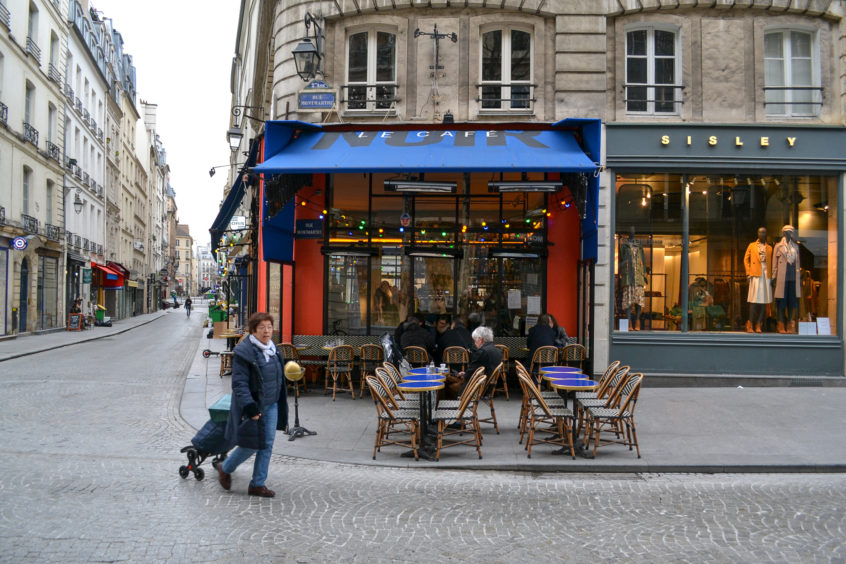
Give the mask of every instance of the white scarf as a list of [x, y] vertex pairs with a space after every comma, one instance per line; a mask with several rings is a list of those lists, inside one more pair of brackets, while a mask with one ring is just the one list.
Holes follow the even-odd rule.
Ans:
[[271, 339], [266, 346], [260, 341], [252, 334], [250, 334], [249, 337], [250, 342], [260, 349], [264, 356], [266, 364], [272, 357], [276, 355], [276, 349], [275, 345]]

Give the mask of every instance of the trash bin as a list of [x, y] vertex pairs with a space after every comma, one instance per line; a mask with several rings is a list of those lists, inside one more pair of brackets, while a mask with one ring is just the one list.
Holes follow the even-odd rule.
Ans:
[[213, 322], [219, 322], [228, 320], [228, 316], [226, 312], [222, 309], [212, 305], [209, 309], [209, 315]]
[[96, 308], [95, 314], [95, 318], [97, 321], [104, 322], [105, 320], [105, 314], [106, 308], [103, 306], [98, 304]]

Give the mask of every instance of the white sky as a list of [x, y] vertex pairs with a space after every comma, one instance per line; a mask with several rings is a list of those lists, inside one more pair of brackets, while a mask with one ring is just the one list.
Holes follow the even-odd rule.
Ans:
[[230, 151], [225, 135], [229, 125], [231, 98], [229, 78], [235, 43], [240, 5], [239, 0], [92, 0], [91, 5], [106, 18], [112, 18], [115, 29], [121, 33], [124, 43], [124, 52], [132, 56], [136, 71], [138, 100], [157, 104], [157, 130], [166, 151], [171, 171], [171, 184], [175, 191], [180, 223], [187, 223], [195, 243], [207, 246], [210, 242], [209, 229], [218, 212], [229, 169], [220, 168], [212, 179], [208, 173], [210, 167], [229, 164]]

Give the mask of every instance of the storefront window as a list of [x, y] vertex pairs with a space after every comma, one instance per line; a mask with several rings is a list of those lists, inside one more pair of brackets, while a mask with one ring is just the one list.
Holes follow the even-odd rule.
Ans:
[[281, 335], [281, 319], [282, 273], [282, 265], [275, 263], [267, 263], [267, 313], [273, 317], [273, 340], [278, 343]]
[[367, 270], [368, 258], [364, 256], [357, 256], [329, 255], [327, 299], [327, 314], [329, 334], [338, 335], [362, 335], [367, 334]]
[[56, 258], [40, 257], [38, 279], [38, 298], [40, 321], [40, 328], [44, 329], [56, 327], [58, 322], [58, 262]]
[[737, 331], [767, 333], [811, 333], [835, 331], [837, 283], [836, 279], [837, 223], [836, 178], [774, 175], [758, 176], [734, 175], [622, 175], [617, 176], [615, 322], [617, 330]]

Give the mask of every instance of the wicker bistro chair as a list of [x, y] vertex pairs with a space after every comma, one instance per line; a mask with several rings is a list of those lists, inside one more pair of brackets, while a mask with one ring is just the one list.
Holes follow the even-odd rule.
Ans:
[[465, 348], [457, 346], [451, 346], [453, 347], [448, 347], [443, 351], [442, 362], [447, 365], [451, 372], [457, 373], [466, 371], [470, 358], [469, 352]]
[[508, 390], [507, 377], [510, 371], [510, 349], [507, 345], [501, 344], [496, 344], [495, 347], [500, 350], [502, 357], [503, 368], [500, 375], [499, 382], [494, 385], [495, 386], [492, 390], [492, 394], [501, 391], [505, 394], [506, 400], [510, 399]]
[[[588, 425], [592, 430], [588, 435], [588, 440], [586, 447], [593, 441], [593, 454], [596, 455], [598, 447], [613, 444], [621, 444], [628, 446], [630, 451], [635, 446], [638, 458], [641, 457], [637, 438], [634, 414], [639, 392], [644, 376], [638, 372], [628, 375], [619, 395], [620, 399], [619, 406], [615, 408], [601, 407], [593, 407], [587, 408]], [[608, 431], [607, 438], [601, 438], [603, 423]], [[613, 433], [614, 437], [609, 436]]]
[[331, 378], [332, 384], [332, 398], [335, 402], [338, 380], [342, 379], [342, 385], [345, 378], [349, 388], [343, 386], [342, 391], [349, 391], [355, 400], [355, 392], [352, 380], [352, 373], [355, 354], [354, 348], [350, 345], [341, 345], [332, 348], [329, 352], [327, 363], [327, 368], [324, 383], [324, 396], [329, 391], [329, 381]]
[[601, 390], [597, 388], [597, 397], [576, 398], [579, 421], [579, 431], [585, 428], [585, 436], [584, 441], [587, 442], [590, 429], [589, 425], [582, 427], [587, 408], [609, 408], [614, 409], [619, 407], [620, 394], [630, 375], [630, 366], [620, 366], [606, 382], [604, 388], [600, 385]]
[[[459, 405], [457, 409], [443, 409], [439, 407], [432, 413], [432, 419], [437, 423], [437, 443], [435, 457], [436, 461], [439, 461], [440, 451], [444, 448], [462, 445], [475, 445], [480, 460], [482, 456], [481, 449], [482, 439], [481, 432], [476, 410], [479, 397], [487, 379], [482, 372], [480, 377], [473, 379], [465, 388], [459, 400]], [[472, 438], [444, 441], [444, 437], [470, 433]], [[452, 424], [458, 424], [459, 429], [455, 430], [447, 428]]]
[[392, 387], [395, 391], [395, 395], [401, 399], [408, 399], [402, 391], [397, 388], [397, 386], [402, 380], [402, 376], [399, 370], [392, 363], [388, 362], [384, 362], [383, 367], [386, 372], [390, 378], [394, 383]]
[[[287, 361], [294, 361], [300, 363], [299, 355], [297, 349], [290, 343], [281, 343], [276, 346], [279, 351]], [[289, 382], [288, 385], [293, 387], [297, 396], [299, 396], [301, 388], [304, 393], [307, 389], [306, 378], [302, 378], [296, 382]]]
[[493, 373], [487, 380], [485, 385], [479, 395], [479, 403], [487, 403], [490, 411], [490, 416], [485, 418], [479, 418], [477, 422], [492, 424], [497, 434], [500, 433], [495, 413], [494, 394], [497, 382], [504, 371], [504, 363], [500, 363], [495, 369]]
[[[232, 369], [232, 361], [234, 354], [234, 347], [233, 350], [220, 351], [220, 369], [219, 376], [222, 377], [231, 373]], [[250, 335], [247, 333], [243, 333], [236, 343], [239, 344]]]
[[[377, 452], [381, 451], [381, 447], [392, 445], [401, 446], [412, 449], [415, 459], [418, 460], [418, 453], [417, 440], [419, 425], [419, 415], [417, 411], [412, 409], [394, 409], [388, 400], [388, 394], [379, 381], [375, 376], [366, 376], [365, 380], [376, 405], [378, 422], [373, 454], [373, 460], [375, 460]], [[409, 437], [408, 441], [399, 440], [390, 438], [397, 433], [407, 433]]]
[[415, 346], [410, 346], [404, 348], [404, 356], [413, 367], [423, 367], [429, 364], [430, 360], [428, 352], [424, 348]]
[[[518, 428], [521, 432], [521, 440], [526, 431], [528, 422], [529, 402], [529, 395], [525, 389], [523, 389], [521, 408], [518, 424]], [[564, 407], [563, 400], [556, 391], [540, 391], [541, 395], [550, 406], [559, 406]], [[514, 360], [515, 372], [519, 375], [522, 373], [531, 379], [531, 375], [520, 361]]]
[[402, 395], [402, 391], [397, 387], [398, 381], [394, 380], [386, 369], [378, 366], [374, 371], [377, 378], [387, 393], [388, 400], [396, 409], [419, 409], [419, 398], [411, 398], [407, 399]]
[[584, 362], [587, 357], [587, 350], [582, 344], [569, 344], [559, 350], [558, 363], [567, 366], [576, 366], [582, 369], [584, 368]]
[[[525, 394], [529, 396], [529, 408], [527, 416], [528, 422], [528, 436], [526, 446], [528, 453], [528, 458], [531, 458], [532, 447], [537, 444], [549, 444], [569, 448], [572, 458], [575, 459], [575, 450], [570, 429], [575, 422], [572, 410], [561, 406], [552, 406], [546, 401], [530, 376], [524, 371], [517, 371], [517, 377]], [[549, 438], [539, 438], [535, 435], [539, 430], [548, 431], [550, 429], [538, 429], [542, 425], [554, 428], [555, 435]], [[521, 433], [521, 441], [524, 434]]]
[[[458, 409], [462, 398], [456, 400], [446, 399], [439, 400], [437, 404], [437, 409]], [[471, 376], [470, 375], [464, 388], [464, 392], [479, 378], [484, 377], [484, 367], [478, 367]]]
[[540, 382], [539, 371], [542, 367], [557, 365], [558, 357], [558, 349], [553, 346], [543, 346], [536, 349], [531, 360], [529, 372], [532, 377], [536, 382]]
[[360, 346], [360, 369], [361, 379], [359, 396], [363, 398], [366, 376], [374, 374], [374, 370], [384, 361], [384, 352], [381, 346], [374, 344], [365, 344]]

